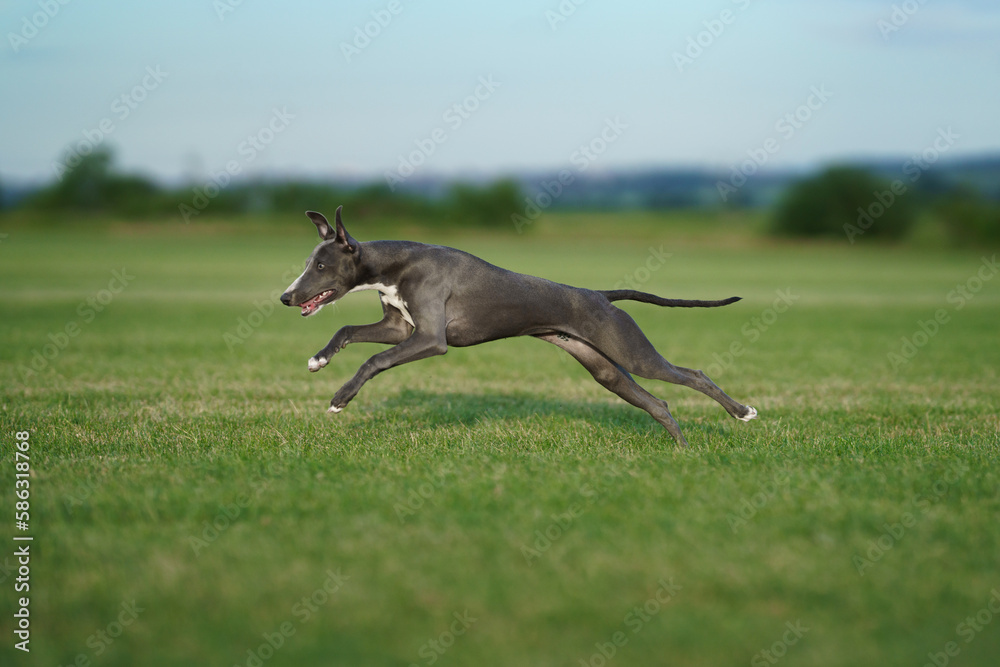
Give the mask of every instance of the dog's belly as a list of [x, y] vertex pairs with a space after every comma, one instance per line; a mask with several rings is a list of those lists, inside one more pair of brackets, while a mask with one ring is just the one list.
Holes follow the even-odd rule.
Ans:
[[494, 321], [493, 326], [485, 327], [475, 322], [463, 319], [450, 321], [446, 330], [447, 345], [454, 347], [466, 347], [501, 339], [529, 335], [536, 335], [556, 332], [557, 328], [550, 324], [527, 319], [515, 318], [504, 318], [500, 322]]
[[536, 279], [533, 285], [509, 285], [473, 300], [462, 299], [463, 308], [446, 308], [447, 324], [446, 333], [448, 345], [458, 348], [511, 337], [565, 332], [575, 335], [583, 328], [599, 326], [600, 312], [608, 302], [593, 292]]

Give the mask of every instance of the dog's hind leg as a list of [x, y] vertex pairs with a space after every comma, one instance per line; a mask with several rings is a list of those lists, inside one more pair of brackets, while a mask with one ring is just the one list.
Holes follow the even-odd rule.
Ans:
[[631, 317], [624, 311], [608, 303], [600, 314], [582, 328], [586, 329], [581, 336], [627, 371], [644, 378], [660, 380], [688, 387], [703, 393], [721, 404], [731, 416], [746, 422], [757, 417], [757, 411], [752, 407], [741, 404], [729, 396], [701, 371], [675, 366], [662, 357]]
[[559, 333], [535, 335], [535, 337], [558, 346], [570, 354], [588, 370], [597, 382], [629, 403], [646, 411], [667, 430], [679, 445], [687, 447], [687, 443], [676, 421], [670, 413], [666, 402], [653, 396], [636, 383], [628, 372], [590, 345], [580, 340]]

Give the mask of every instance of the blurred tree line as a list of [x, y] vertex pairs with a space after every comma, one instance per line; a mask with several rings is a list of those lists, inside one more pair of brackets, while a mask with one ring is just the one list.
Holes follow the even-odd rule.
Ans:
[[130, 218], [159, 218], [173, 216], [189, 221], [202, 215], [219, 216], [313, 210], [332, 211], [343, 204], [353, 217], [386, 216], [410, 218], [434, 224], [457, 224], [510, 228], [510, 213], [524, 206], [519, 186], [513, 180], [501, 180], [482, 186], [465, 183], [454, 184], [441, 195], [433, 196], [392, 190], [385, 184], [370, 184], [352, 188], [321, 183], [297, 181], [232, 181], [227, 174], [216, 175], [197, 185], [173, 189], [165, 188], [144, 177], [120, 172], [115, 166], [113, 153], [104, 146], [79, 159], [75, 167], [64, 172], [60, 178], [21, 201], [17, 208], [38, 212], [98, 214]]
[[906, 239], [913, 231], [922, 215], [930, 215], [939, 221], [952, 241], [961, 245], [1000, 245], [1000, 205], [970, 186], [946, 183], [936, 178], [932, 172], [911, 171], [906, 179], [888, 180], [862, 169], [846, 166], [835, 166], [827, 169], [818, 175], [801, 180], [789, 188], [776, 207], [772, 222], [772, 232], [784, 236], [845, 238], [851, 243], [879, 239], [898, 241]]
[[[308, 210], [332, 211], [342, 203], [352, 216], [404, 218], [432, 225], [471, 225], [509, 230], [520, 229], [511, 222], [543, 194], [524, 192], [518, 182], [508, 179], [484, 185], [457, 183], [424, 191], [411, 188], [393, 190], [385, 183], [349, 186], [303, 181], [235, 181], [224, 171], [199, 184], [167, 189], [142, 176], [123, 173], [115, 167], [113, 152], [103, 146], [82, 157], [53, 182], [16, 203], [19, 209], [30, 211], [104, 215], [127, 218], [179, 217], [188, 222], [201, 216], [220, 217], [243, 214], [284, 214]], [[976, 188], [943, 178], [934, 169], [904, 169], [903, 177], [892, 180], [854, 166], [836, 166], [785, 186], [770, 212], [770, 232], [780, 236], [832, 238], [854, 243], [880, 240], [893, 242], [906, 240], [923, 219], [938, 225], [954, 243], [962, 245], [1000, 245], [1000, 184]], [[571, 196], [566, 185], [560, 207], [601, 207], [606, 209], [663, 208], [648, 198], [645, 204], [621, 200], [636, 184], [635, 179], [617, 184], [618, 189], [604, 193], [603, 205], [579, 197], [592, 194], [600, 184], [575, 178], [580, 191]], [[648, 177], [645, 189], [659, 193], [670, 184], [692, 192], [699, 184], [697, 178], [688, 183], [675, 174], [670, 182]], [[738, 208], [749, 205], [736, 197], [725, 205]], [[687, 200], [686, 206], [716, 206]], [[6, 201], [0, 189], [0, 207]], [[548, 204], [554, 204], [555, 195], [549, 195]]]

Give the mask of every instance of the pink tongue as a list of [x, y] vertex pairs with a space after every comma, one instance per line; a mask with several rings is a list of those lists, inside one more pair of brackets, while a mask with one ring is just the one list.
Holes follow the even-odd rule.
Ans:
[[304, 302], [301, 306], [301, 314], [305, 316], [310, 314], [315, 311], [318, 303], [322, 298], [324, 294], [321, 294], [308, 301]]

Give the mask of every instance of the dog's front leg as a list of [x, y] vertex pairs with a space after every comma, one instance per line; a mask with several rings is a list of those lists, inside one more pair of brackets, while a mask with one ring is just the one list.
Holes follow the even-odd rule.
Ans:
[[330, 404], [329, 412], [340, 412], [357, 394], [365, 383], [376, 375], [395, 366], [447, 353], [447, 343], [443, 325], [439, 332], [423, 333], [418, 323], [418, 329], [408, 338], [394, 347], [371, 357], [360, 367], [355, 376], [337, 391]]
[[367, 342], [397, 345], [405, 340], [411, 335], [413, 328], [402, 316], [399, 311], [392, 307], [383, 304], [384, 316], [380, 322], [363, 326], [348, 325], [339, 329], [326, 346], [308, 360], [308, 371], [315, 372], [325, 367], [336, 353], [353, 343]]

